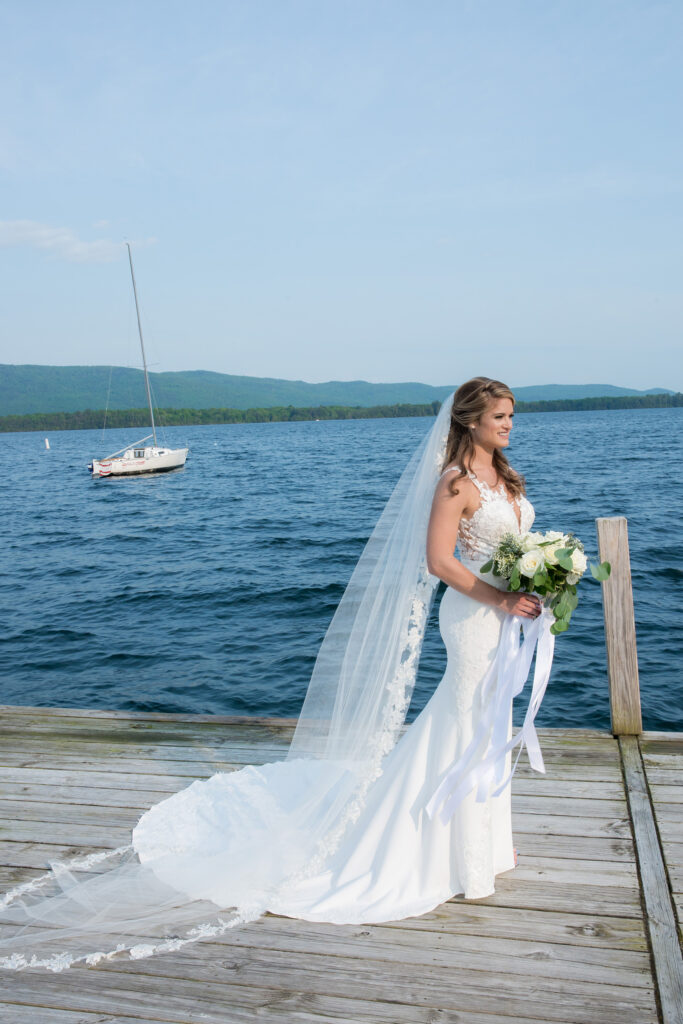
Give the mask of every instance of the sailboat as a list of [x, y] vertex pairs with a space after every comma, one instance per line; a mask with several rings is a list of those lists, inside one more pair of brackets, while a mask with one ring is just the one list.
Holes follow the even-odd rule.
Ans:
[[[172, 449], [158, 445], [152, 400], [142, 330], [140, 312], [130, 244], [126, 242], [135, 302], [139, 337], [142, 355], [145, 382], [152, 433], [103, 459], [94, 459], [88, 467], [94, 478], [148, 474], [173, 470], [184, 466], [189, 448]], [[145, 444], [151, 440], [153, 444]]]

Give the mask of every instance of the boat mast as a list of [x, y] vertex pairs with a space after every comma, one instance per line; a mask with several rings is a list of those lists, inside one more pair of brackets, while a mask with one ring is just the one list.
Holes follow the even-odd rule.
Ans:
[[143, 338], [138, 298], [133, 266], [130, 243], [126, 242], [134, 294], [137, 319], [144, 371], [145, 382], [149, 408], [154, 442], [154, 446], [157, 447], [157, 442], [152, 401]]

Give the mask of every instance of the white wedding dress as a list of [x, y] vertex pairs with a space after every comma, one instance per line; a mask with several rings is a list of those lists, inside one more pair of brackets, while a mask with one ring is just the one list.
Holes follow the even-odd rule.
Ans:
[[[266, 909], [277, 914], [319, 922], [368, 923], [395, 920], [426, 913], [457, 893], [474, 900], [493, 894], [495, 876], [514, 867], [511, 821], [511, 787], [479, 804], [472, 791], [445, 825], [437, 816], [430, 819], [423, 809], [448, 768], [461, 756], [470, 741], [482, 713], [480, 686], [498, 647], [504, 613], [448, 588], [440, 604], [439, 622], [448, 657], [446, 672], [428, 703], [384, 759], [381, 774], [371, 785], [364, 807], [322, 870], [275, 892]], [[208, 899], [222, 907], [238, 906], [245, 887], [274, 871], [284, 851], [263, 842], [262, 824], [269, 828], [303, 800], [309, 787], [319, 786], [323, 762], [302, 760], [266, 764], [198, 781], [146, 811], [133, 832], [132, 844], [141, 862], [151, 864], [159, 880], [195, 899]], [[469, 473], [479, 490], [482, 502], [470, 520], [461, 521], [457, 552], [463, 563], [477, 575], [505, 532], [527, 532], [532, 526], [535, 511], [525, 497], [510, 502], [502, 485], [495, 490]], [[254, 822], [254, 806], [268, 807], [264, 822]], [[505, 583], [488, 573], [484, 578], [496, 587]], [[511, 752], [505, 754], [508, 775]], [[253, 844], [245, 832], [253, 829]], [[206, 868], [198, 876], [197, 863]]]
[[[150, 808], [137, 822], [127, 846], [52, 864], [49, 872], [16, 887], [0, 899], [0, 967], [16, 970], [39, 966], [58, 972], [78, 963], [93, 965], [117, 956], [147, 957], [220, 935], [267, 912], [310, 921], [349, 924], [389, 921], [424, 914], [458, 893], [473, 900], [493, 894], [496, 875], [514, 868], [510, 786], [506, 783], [493, 794], [488, 786], [487, 737], [495, 733], [493, 753], [498, 781], [509, 776], [511, 755], [502, 738], [512, 736], [512, 698], [520, 689], [506, 689], [498, 672], [500, 653], [518, 647], [520, 621], [448, 588], [440, 604], [439, 623], [448, 658], [444, 676], [422, 712], [401, 736], [414, 682], [424, 630], [438, 580], [426, 570], [425, 541], [433, 490], [443, 463], [452, 398], [443, 403], [432, 430], [408, 463], [366, 545], [321, 645], [286, 759], [201, 779]], [[525, 496], [511, 502], [502, 485], [494, 490], [470, 473], [482, 500], [471, 518], [460, 523], [457, 555], [477, 576], [504, 534], [529, 532], [535, 515]], [[482, 767], [484, 782], [433, 815], [433, 805], [464, 753], [467, 764]], [[535, 742], [532, 721], [524, 735], [531, 758]], [[487, 573], [485, 579], [499, 588], [503, 581]]]

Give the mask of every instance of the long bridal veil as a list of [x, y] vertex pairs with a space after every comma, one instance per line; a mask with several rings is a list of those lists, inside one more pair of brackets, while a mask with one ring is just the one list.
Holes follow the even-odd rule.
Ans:
[[130, 845], [52, 865], [50, 871], [10, 891], [0, 903], [0, 967], [19, 969], [34, 966], [59, 971], [78, 962], [93, 964], [114, 956], [145, 957], [220, 934], [277, 906], [278, 895], [321, 870], [360, 814], [373, 781], [381, 774], [383, 760], [399, 737], [411, 699], [425, 626], [438, 580], [427, 572], [425, 544], [431, 501], [444, 456], [453, 396], [442, 404], [435, 423], [409, 461], [387, 503], [356, 566], [320, 648], [298, 722], [285, 760], [199, 780], [171, 798], [182, 813], [169, 816], [165, 800], [145, 813], [133, 831]]

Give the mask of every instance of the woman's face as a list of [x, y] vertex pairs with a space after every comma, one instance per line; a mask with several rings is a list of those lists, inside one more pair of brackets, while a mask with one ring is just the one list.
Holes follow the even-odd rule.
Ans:
[[472, 432], [474, 442], [491, 450], [495, 448], [505, 448], [509, 443], [509, 436], [513, 425], [514, 409], [513, 402], [507, 398], [493, 400], [477, 422], [473, 425]]

